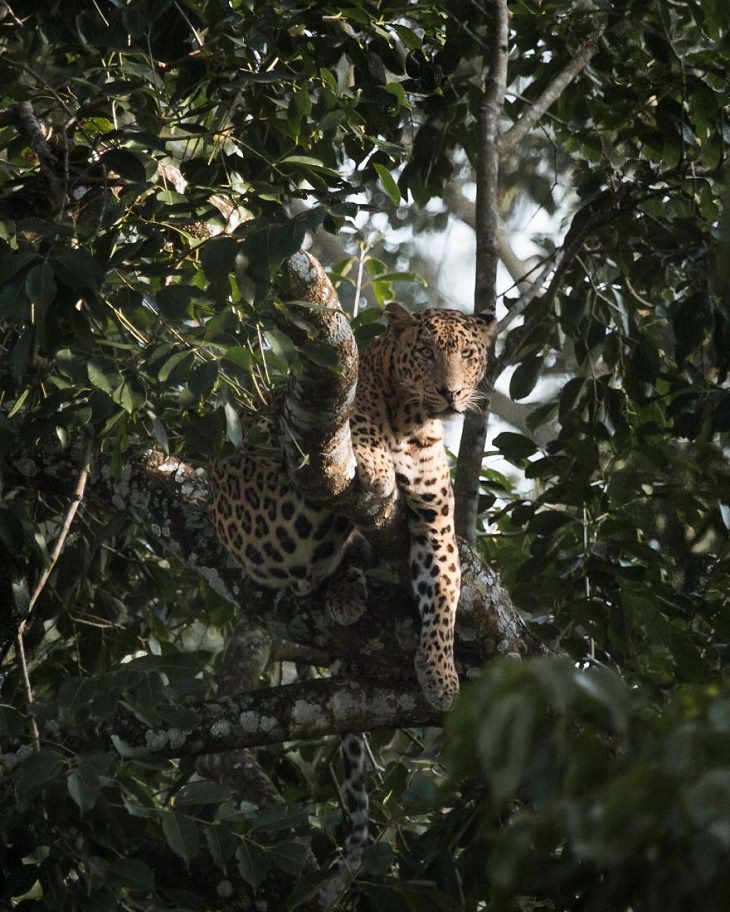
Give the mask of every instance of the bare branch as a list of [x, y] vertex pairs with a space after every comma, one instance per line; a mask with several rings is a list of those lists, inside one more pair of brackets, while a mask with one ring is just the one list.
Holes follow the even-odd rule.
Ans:
[[48, 564], [41, 575], [29, 600], [27, 615], [20, 626], [19, 635], [22, 636], [27, 626], [28, 621], [38, 599], [59, 559], [63, 549], [76, 513], [83, 499], [91, 464], [91, 448], [88, 444], [84, 452], [82, 468], [79, 474], [72, 501], [68, 509]]
[[498, 152], [502, 156], [516, 146], [537, 123], [575, 77], [585, 68], [597, 51], [599, 40], [598, 36], [593, 36], [583, 46], [577, 54], [535, 101], [525, 110], [521, 116], [498, 140]]
[[[74, 492], [72, 501], [68, 509], [48, 564], [41, 575], [29, 600], [26, 615], [19, 626], [16, 638], [17, 650], [28, 704], [33, 703], [33, 692], [28, 669], [25, 650], [24, 638], [26, 629], [34, 608], [43, 590], [61, 555], [77, 510], [83, 498], [90, 469], [91, 449], [87, 446], [84, 454], [83, 463]], [[30, 716], [30, 726], [33, 743], [36, 751], [40, 750], [40, 743], [39, 732], [35, 718]]]

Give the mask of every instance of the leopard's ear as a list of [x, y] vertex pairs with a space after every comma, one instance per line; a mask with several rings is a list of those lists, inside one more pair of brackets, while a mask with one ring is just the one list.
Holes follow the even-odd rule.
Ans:
[[496, 333], [498, 325], [495, 314], [491, 312], [485, 312], [483, 313], [473, 314], [473, 318], [477, 321], [480, 330], [488, 340]]
[[385, 307], [384, 314], [388, 327], [393, 328], [399, 331], [411, 325], [416, 321], [413, 315], [400, 304], [394, 301], [388, 303]]

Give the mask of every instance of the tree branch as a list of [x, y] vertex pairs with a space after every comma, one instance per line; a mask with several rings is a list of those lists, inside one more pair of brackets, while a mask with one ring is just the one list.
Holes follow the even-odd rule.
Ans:
[[[488, 7], [486, 38], [489, 69], [478, 119], [476, 232], [476, 253], [475, 312], [496, 313], [496, 278], [499, 255], [497, 240], [498, 226], [498, 185], [499, 171], [498, 126], [504, 104], [507, 76], [508, 48], [508, 14], [506, 0], [491, 0]], [[455, 501], [455, 526], [457, 534], [471, 543], [475, 541], [478, 510], [479, 480], [486, 438], [487, 410], [482, 414], [470, 412], [466, 416], [461, 440], [454, 487]], [[481, 387], [487, 399], [491, 392], [492, 384], [487, 381]]]
[[[256, 690], [195, 706], [200, 721], [194, 728], [184, 732], [174, 728], [150, 731], [131, 714], [120, 714], [106, 731], [107, 735], [142, 754], [153, 753], [157, 756], [168, 757], [214, 753], [288, 741], [314, 739], [333, 734], [384, 728], [437, 724], [440, 717], [422, 696], [416, 683], [409, 690], [386, 684], [364, 684], [333, 679], [323, 679]], [[120, 744], [123, 754], [127, 749]]]
[[571, 61], [555, 78], [536, 100], [528, 106], [517, 121], [497, 140], [498, 154], [502, 156], [514, 148], [535, 125], [558, 98], [570, 83], [587, 65], [598, 50], [599, 36], [595, 35], [590, 38]]
[[[296, 323], [288, 319], [284, 327], [303, 353], [303, 371], [291, 378], [287, 392], [281, 436], [290, 477], [297, 487], [335, 513], [348, 517], [364, 534], [376, 551], [392, 558], [395, 564], [402, 564], [406, 559], [408, 538], [404, 507], [400, 496], [378, 498], [361, 486], [356, 474], [356, 464], [350, 436], [349, 415], [356, 389], [358, 364], [357, 347], [346, 317], [340, 307], [337, 295], [320, 263], [310, 254], [299, 252], [283, 264], [281, 285], [286, 296], [293, 300], [287, 307], [297, 308]], [[332, 365], [325, 367], [306, 356], [312, 345], [321, 353], [323, 347], [331, 353]], [[296, 305], [298, 301], [313, 305], [312, 309]]]
[[[72, 501], [68, 509], [48, 564], [40, 576], [29, 600], [26, 615], [19, 625], [16, 637], [16, 643], [27, 700], [30, 705], [33, 701], [33, 692], [27, 665], [24, 640], [25, 632], [35, 606], [61, 555], [74, 518], [84, 495], [90, 468], [91, 451], [88, 445], [84, 451], [83, 463], [74, 492]], [[35, 718], [31, 715], [30, 720], [31, 734], [35, 750], [40, 750], [39, 730]]]
[[536, 124], [560, 96], [573, 79], [583, 71], [597, 52], [602, 39], [610, 35], [615, 38], [621, 36], [630, 26], [629, 19], [620, 19], [602, 34], [597, 33], [588, 38], [574, 57], [555, 78], [539, 97], [527, 107], [517, 121], [498, 138], [498, 151], [501, 157], [513, 149]]

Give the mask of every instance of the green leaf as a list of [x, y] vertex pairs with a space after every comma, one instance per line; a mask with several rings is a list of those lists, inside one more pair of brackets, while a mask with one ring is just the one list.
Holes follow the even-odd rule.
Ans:
[[85, 288], [97, 292], [101, 281], [101, 271], [98, 264], [94, 258], [88, 251], [80, 249], [67, 250], [58, 257], [56, 268], [56, 275], [67, 285], [72, 288]]
[[410, 50], [417, 50], [422, 47], [423, 41], [419, 35], [411, 29], [401, 24], [392, 23], [390, 27], [394, 30], [405, 46]]
[[327, 166], [321, 160], [311, 156], [299, 155], [291, 155], [281, 160], [279, 164], [299, 165], [304, 167], [326, 175], [336, 180], [340, 179], [338, 172]]
[[155, 883], [154, 873], [146, 863], [132, 858], [122, 858], [113, 862], [109, 867], [109, 875], [114, 884], [130, 892], [148, 892], [154, 889]]
[[307, 844], [294, 841], [285, 841], [274, 846], [271, 852], [271, 858], [275, 865], [287, 874], [297, 878], [301, 873], [309, 848]]
[[363, 872], [380, 878], [385, 877], [395, 861], [395, 855], [392, 847], [387, 842], [380, 842], [366, 846], [363, 852]]
[[62, 757], [57, 751], [47, 748], [42, 748], [41, 750], [32, 754], [20, 764], [15, 781], [15, 789], [18, 802], [22, 805], [26, 805], [28, 801], [37, 795], [60, 775], [64, 768]]
[[534, 514], [528, 524], [527, 530], [532, 533], [544, 536], [550, 535], [567, 524], [573, 521], [574, 518], [570, 515], [561, 511], [555, 510], [544, 510]]
[[273, 278], [285, 258], [297, 252], [301, 247], [307, 231], [321, 221], [323, 213], [318, 209], [311, 213], [305, 213], [306, 218], [294, 217], [281, 224], [269, 224], [251, 233], [244, 243], [237, 260], [236, 267], [238, 275], [243, 271], [256, 281], [266, 282]]
[[583, 377], [575, 377], [568, 381], [563, 388], [560, 395], [558, 418], [562, 426], [565, 425], [577, 402], [586, 382]]
[[179, 285], [168, 285], [156, 292], [155, 299], [161, 313], [170, 320], [179, 320], [188, 315], [193, 292], [190, 287]]
[[134, 183], [145, 184], [147, 180], [147, 172], [145, 164], [137, 154], [127, 149], [118, 148], [108, 150], [101, 155], [99, 160], [105, 167], [115, 172], [121, 177]]
[[58, 697], [59, 712], [72, 718], [78, 718], [83, 711], [88, 711], [100, 687], [100, 682], [90, 677], [74, 677], [65, 679], [59, 690]]
[[400, 191], [396, 182], [387, 168], [381, 164], [375, 162], [374, 167], [380, 179], [382, 185], [385, 191], [395, 206], [399, 205], [401, 201], [401, 196]]
[[112, 394], [112, 399], [120, 405], [127, 413], [131, 413], [140, 409], [144, 406], [147, 400], [147, 394], [145, 386], [138, 377], [133, 377], [124, 381]]
[[32, 268], [26, 277], [25, 290], [28, 297], [37, 307], [44, 309], [55, 300], [57, 293], [57, 288], [53, 266], [47, 261]]
[[67, 787], [69, 794], [83, 814], [94, 807], [101, 790], [101, 783], [94, 771], [88, 768], [78, 768], [70, 771], [67, 777]]
[[176, 796], [175, 803], [176, 807], [205, 805], [206, 804], [216, 804], [230, 799], [230, 791], [215, 781], [197, 781], [185, 785]]
[[193, 352], [188, 349], [183, 351], [179, 351], [174, 354], [164, 362], [158, 373], [158, 379], [164, 383], [168, 381], [175, 371], [173, 382], [179, 383], [183, 381], [189, 363], [193, 361], [194, 357]]
[[208, 850], [214, 863], [223, 870], [225, 870], [228, 862], [235, 853], [238, 842], [227, 825], [221, 823], [209, 826], [205, 829], [204, 833]]
[[537, 452], [537, 447], [531, 440], [520, 434], [509, 432], [503, 432], [492, 441], [494, 446], [508, 459], [517, 460], [522, 460]]
[[170, 849], [185, 861], [187, 866], [199, 851], [200, 835], [198, 826], [188, 817], [174, 811], [164, 815], [162, 819], [162, 829]]
[[152, 421], [152, 430], [156, 441], [159, 446], [166, 455], [169, 454], [169, 439], [167, 431], [164, 424], [159, 418], [155, 416]]
[[251, 887], [255, 891], [267, 875], [271, 865], [266, 853], [256, 844], [246, 840], [239, 847], [236, 852], [238, 870], [241, 876]]
[[[167, 726], [176, 728], [182, 731], [187, 731], [192, 730], [200, 724], [200, 717], [197, 712], [189, 706], [181, 704], [168, 703], [157, 706], [157, 711], [161, 719]], [[185, 689], [196, 690], [195, 686]], [[170, 689], [174, 688], [173, 684]]]
[[337, 871], [326, 867], [323, 869], [315, 872], [300, 879], [296, 886], [287, 897], [286, 912], [293, 912], [303, 904], [316, 896], [325, 884], [337, 876]]
[[523, 360], [517, 367], [513, 373], [510, 382], [509, 390], [511, 398], [516, 401], [529, 395], [534, 388], [540, 375], [543, 364], [543, 359], [542, 355], [533, 355]]
[[411, 105], [402, 84], [398, 82], [390, 82], [385, 85], [385, 91], [393, 95], [401, 106], [410, 110]]
[[111, 395], [112, 391], [120, 384], [120, 376], [113, 360], [104, 358], [92, 358], [87, 363], [87, 372], [89, 380], [93, 386]]
[[204, 398], [212, 389], [218, 377], [218, 365], [216, 361], [207, 361], [195, 368], [189, 381], [189, 388], [194, 395], [199, 398]]
[[242, 427], [235, 407], [228, 402], [224, 404], [224, 411], [226, 422], [226, 431], [229, 441], [237, 448], [241, 446], [242, 442]]
[[227, 237], [215, 237], [206, 241], [201, 247], [201, 264], [206, 278], [211, 282], [217, 282], [226, 277], [234, 270], [234, 264], [239, 248], [239, 242], [233, 238]]
[[247, 371], [251, 371], [254, 361], [251, 352], [241, 346], [234, 346], [226, 350], [223, 356], [223, 360], [229, 361]]

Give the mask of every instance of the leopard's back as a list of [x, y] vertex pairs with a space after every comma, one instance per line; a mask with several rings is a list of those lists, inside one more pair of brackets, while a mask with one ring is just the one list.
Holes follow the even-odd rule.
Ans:
[[348, 520], [334, 515], [306, 498], [292, 486], [282, 465], [270, 457], [262, 457], [252, 447], [213, 467], [211, 475], [212, 489], [212, 511], [217, 534], [224, 545], [257, 584], [274, 589], [290, 588], [299, 594], [308, 594], [336, 570], [353, 528]]

